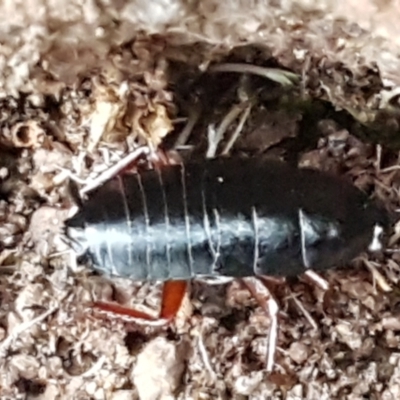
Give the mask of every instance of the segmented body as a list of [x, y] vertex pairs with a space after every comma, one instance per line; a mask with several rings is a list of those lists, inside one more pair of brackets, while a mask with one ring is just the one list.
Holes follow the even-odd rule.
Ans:
[[189, 279], [201, 276], [220, 276], [239, 277], [259, 275], [274, 275], [287, 276], [302, 273], [309, 268], [316, 270], [325, 269], [347, 262], [367, 248], [373, 239], [378, 225], [387, 226], [387, 213], [371, 202], [365, 194], [347, 182], [314, 170], [292, 168], [283, 163], [258, 159], [230, 159], [222, 158], [181, 165], [176, 165], [134, 174], [125, 174], [114, 178], [96, 190], [78, 213], [66, 222], [66, 234], [91, 260], [96, 268], [108, 274], [139, 280], [159, 281]]

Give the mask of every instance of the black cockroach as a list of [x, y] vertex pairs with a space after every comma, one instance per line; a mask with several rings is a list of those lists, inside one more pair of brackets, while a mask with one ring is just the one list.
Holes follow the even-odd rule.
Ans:
[[289, 276], [301, 274], [309, 270], [323, 270], [347, 263], [364, 250], [376, 248], [385, 229], [389, 223], [388, 213], [384, 208], [369, 199], [366, 194], [348, 182], [316, 170], [292, 167], [283, 162], [254, 158], [218, 158], [167, 166], [141, 172], [116, 176], [95, 190], [77, 214], [65, 222], [66, 234], [78, 252], [87, 256], [96, 268], [111, 276], [117, 276], [139, 281], [168, 281], [174, 298], [184, 293], [184, 282], [197, 277], [222, 277], [239, 278], [255, 276]]

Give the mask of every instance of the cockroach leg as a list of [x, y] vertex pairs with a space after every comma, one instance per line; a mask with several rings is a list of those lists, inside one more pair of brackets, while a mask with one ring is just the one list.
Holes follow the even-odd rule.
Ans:
[[159, 318], [169, 320], [175, 317], [180, 308], [187, 289], [187, 281], [168, 281], [164, 283], [162, 297], [161, 310]]
[[273, 297], [271, 293], [266, 286], [264, 282], [256, 278], [251, 277], [247, 278], [242, 278], [241, 281], [255, 298], [264, 311], [269, 314], [271, 321], [268, 338], [267, 349], [267, 358], [266, 371], [271, 372], [274, 366], [278, 332], [278, 315], [279, 307], [277, 301]]
[[168, 152], [158, 149], [157, 150], [150, 153], [149, 157], [149, 161], [151, 165], [157, 168], [161, 168], [166, 166], [167, 165], [174, 165], [181, 164], [182, 160], [180, 159], [179, 155], [176, 151], [170, 150]]
[[130, 307], [126, 307], [116, 303], [96, 301], [92, 306], [99, 309], [99, 310], [122, 316], [127, 316], [131, 318], [144, 320], [149, 321], [153, 321], [157, 319], [149, 314], [135, 309]]
[[310, 280], [324, 291], [327, 291], [329, 288], [329, 283], [317, 273], [312, 270], [307, 270], [304, 274], [304, 276]]
[[180, 309], [187, 287], [187, 281], [168, 281], [164, 283], [162, 296], [161, 309], [159, 317], [154, 317], [147, 313], [133, 308], [120, 305], [116, 303], [98, 301], [94, 302], [93, 307], [100, 309], [100, 310], [122, 316], [126, 316], [131, 318], [148, 321], [157, 321], [161, 320], [168, 321], [172, 320]]
[[85, 186], [80, 190], [79, 195], [81, 196], [97, 188], [110, 179], [127, 170], [132, 170], [139, 159], [144, 156], [147, 156], [149, 162], [155, 166], [173, 165], [180, 162], [179, 157], [177, 154], [171, 152], [167, 154], [161, 150], [154, 150], [147, 146], [142, 146], [127, 155], [111, 167], [106, 170], [93, 180], [87, 181]]
[[150, 148], [147, 146], [142, 146], [137, 149], [122, 159], [114, 165], [102, 173], [95, 179], [88, 182], [80, 191], [81, 196], [95, 189], [100, 186], [107, 181], [115, 176], [122, 171], [127, 168], [135, 162], [142, 156], [150, 154]]

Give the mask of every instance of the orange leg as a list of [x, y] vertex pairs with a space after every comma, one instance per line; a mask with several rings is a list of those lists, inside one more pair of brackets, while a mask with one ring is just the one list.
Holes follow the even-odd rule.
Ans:
[[162, 303], [161, 307], [160, 318], [169, 320], [175, 317], [181, 306], [187, 287], [187, 281], [169, 281], [164, 284], [162, 299]]
[[145, 320], [150, 321], [154, 321], [155, 319], [154, 317], [144, 312], [128, 307], [116, 303], [97, 301], [93, 305], [94, 308], [98, 308], [100, 310], [123, 316], [128, 316], [132, 318]]
[[166, 281], [163, 288], [160, 316], [156, 318], [144, 312], [128, 307], [122, 306], [116, 303], [112, 303], [96, 301], [93, 306], [101, 310], [113, 313], [119, 315], [128, 316], [132, 318], [151, 321], [162, 319], [163, 320], [169, 320], [173, 319], [179, 310], [187, 288], [187, 281]]

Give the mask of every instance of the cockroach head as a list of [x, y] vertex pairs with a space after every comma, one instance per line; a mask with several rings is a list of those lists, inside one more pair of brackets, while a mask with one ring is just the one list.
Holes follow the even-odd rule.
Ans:
[[77, 213], [71, 217], [64, 222], [64, 235], [65, 239], [68, 244], [76, 253], [78, 257], [84, 257], [87, 251], [88, 247], [85, 232], [85, 227], [84, 222], [79, 213]]

